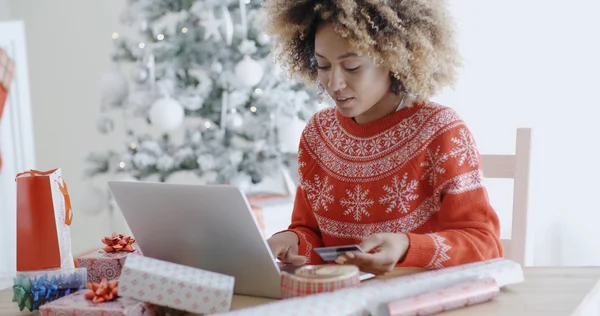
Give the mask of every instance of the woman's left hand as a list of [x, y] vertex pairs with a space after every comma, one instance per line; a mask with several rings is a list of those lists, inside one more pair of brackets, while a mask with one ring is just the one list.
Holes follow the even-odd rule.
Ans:
[[406, 234], [390, 233], [379, 233], [369, 237], [363, 241], [360, 245], [364, 253], [348, 252], [338, 257], [335, 262], [339, 264], [350, 264], [358, 266], [361, 271], [377, 275], [381, 275], [392, 271], [397, 263], [403, 259], [409, 246], [409, 240]]

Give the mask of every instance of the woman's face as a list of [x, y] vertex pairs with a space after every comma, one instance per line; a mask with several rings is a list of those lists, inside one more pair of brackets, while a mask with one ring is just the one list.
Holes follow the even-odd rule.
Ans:
[[318, 78], [334, 101], [340, 113], [347, 117], [354, 117], [358, 123], [368, 122], [378, 118], [376, 113], [381, 112], [380, 105], [396, 102], [398, 97], [391, 92], [390, 71], [387, 67], [377, 66], [372, 58], [365, 56], [357, 56], [348, 42], [334, 31], [333, 27], [327, 23], [322, 25], [316, 30], [315, 41], [315, 54], [318, 70]]

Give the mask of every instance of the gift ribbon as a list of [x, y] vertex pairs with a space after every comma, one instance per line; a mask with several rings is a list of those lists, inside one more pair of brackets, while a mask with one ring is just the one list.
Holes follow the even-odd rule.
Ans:
[[331, 292], [346, 288], [357, 287], [360, 285], [359, 270], [356, 266], [348, 265], [308, 265], [298, 268], [293, 274], [283, 271], [281, 279], [281, 286], [282, 298], [290, 298], [326, 292]]
[[[65, 217], [65, 224], [69, 226], [71, 225], [73, 216], [71, 202], [66, 183], [62, 177], [59, 177], [62, 181], [55, 180], [64, 199], [66, 212]], [[30, 170], [16, 174], [15, 181], [22, 176], [27, 175], [31, 177], [40, 176], [45, 176], [53, 173], [58, 169], [54, 169], [49, 171], [42, 171], [31, 169]]]
[[13, 297], [12, 301], [17, 303], [20, 311], [24, 311], [23, 310], [26, 306], [30, 312], [33, 310], [33, 304], [30, 293], [31, 288], [31, 284], [29, 278], [24, 276], [20, 276], [14, 279], [13, 292]]
[[93, 303], [101, 303], [111, 301], [118, 297], [118, 280], [108, 281], [104, 277], [100, 283], [88, 282], [87, 287], [90, 290], [85, 294], [85, 298], [92, 300]]
[[58, 185], [59, 189], [63, 195], [65, 203], [66, 214], [65, 215], [65, 224], [69, 226], [71, 225], [73, 216], [70, 197], [68, 191], [66, 182], [62, 178], [61, 180], [63, 181], [59, 181], [55, 180]]
[[52, 277], [51, 279], [45, 279], [46, 296], [46, 300], [55, 300], [58, 294], [58, 288], [57, 281], [56, 277]]
[[15, 178], [15, 182], [19, 177], [26, 175], [28, 175], [32, 177], [37, 176], [42, 176], [49, 175], [55, 172], [57, 170], [55, 169], [48, 171], [42, 171], [31, 169], [30, 170], [23, 172], [17, 174]]
[[128, 252], [132, 252], [136, 250], [133, 247], [133, 243], [135, 243], [135, 238], [121, 234], [117, 234], [113, 232], [111, 236], [103, 238], [102, 242], [107, 246], [102, 249], [108, 253], [113, 252], [119, 252], [123, 251]]
[[33, 310], [38, 310], [42, 304], [43, 300], [47, 298], [48, 288], [47, 289], [48, 281], [45, 275], [33, 278], [35, 279], [31, 281], [31, 293], [33, 296]]

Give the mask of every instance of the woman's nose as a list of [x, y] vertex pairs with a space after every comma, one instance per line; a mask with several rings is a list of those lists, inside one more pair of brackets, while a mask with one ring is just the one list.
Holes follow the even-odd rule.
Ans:
[[329, 89], [333, 91], [338, 91], [346, 87], [345, 79], [343, 75], [340, 71], [334, 70], [331, 71], [330, 79], [328, 85], [329, 85]]

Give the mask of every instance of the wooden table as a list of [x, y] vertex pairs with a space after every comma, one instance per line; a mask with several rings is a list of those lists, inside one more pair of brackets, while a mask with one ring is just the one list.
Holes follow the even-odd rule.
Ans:
[[[530, 267], [524, 269], [525, 275], [525, 282], [503, 288], [500, 296], [491, 302], [443, 313], [444, 316], [497, 315], [560, 316], [576, 316], [600, 315], [600, 267], [587, 268], [573, 267], [548, 268], [544, 267]], [[11, 302], [12, 296], [11, 288], [0, 291], [0, 315], [7, 316], [38, 315], [38, 313], [25, 313], [19, 312], [16, 303]], [[232, 309], [236, 309], [268, 303], [274, 301], [270, 299], [235, 295], [233, 299]], [[419, 270], [413, 269], [398, 268], [390, 276], [404, 275], [417, 272]]]

